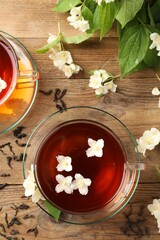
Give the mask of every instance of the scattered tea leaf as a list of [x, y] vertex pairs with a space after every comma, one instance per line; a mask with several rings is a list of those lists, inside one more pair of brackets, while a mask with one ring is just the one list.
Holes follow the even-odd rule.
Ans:
[[0, 184], [0, 190], [4, 189], [8, 184], [6, 183], [4, 184]]
[[15, 235], [19, 234], [19, 231], [14, 229], [13, 228], [10, 232], [11, 235]]
[[33, 232], [35, 237], [37, 237], [38, 233], [38, 228], [36, 226], [35, 228], [29, 229], [28, 228], [27, 233], [29, 233]]
[[47, 96], [51, 95], [53, 92], [53, 90], [51, 88], [49, 91], [39, 90], [39, 92]]

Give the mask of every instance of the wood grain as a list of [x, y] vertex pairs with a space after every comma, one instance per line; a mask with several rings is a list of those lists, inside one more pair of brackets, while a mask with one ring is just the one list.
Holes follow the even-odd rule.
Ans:
[[[158, 108], [158, 98], [150, 93], [154, 86], [160, 87], [160, 84], [155, 75], [155, 72], [150, 69], [131, 75], [122, 80], [117, 79], [116, 84], [118, 85], [116, 93], [110, 93], [101, 98], [96, 98], [93, 90], [88, 87], [89, 77], [88, 72], [93, 69], [104, 68], [114, 74], [119, 74], [118, 57], [118, 41], [116, 35], [116, 27], [100, 42], [97, 36], [79, 45], [69, 45], [64, 47], [72, 53], [75, 63], [79, 64], [84, 69], [79, 74], [71, 77], [71, 79], [66, 79], [62, 72], [53, 66], [52, 62], [48, 57], [48, 53], [42, 55], [35, 53], [35, 49], [39, 48], [45, 44], [49, 33], [57, 34], [57, 22], [60, 22], [62, 31], [64, 35], [69, 35], [80, 34], [67, 24], [66, 14], [53, 13], [51, 10], [57, 0], [1, 0], [0, 3], [1, 14], [0, 19], [0, 29], [13, 35], [19, 39], [28, 49], [34, 58], [40, 73], [39, 85], [39, 89], [47, 91], [51, 88], [54, 92], [56, 88], [62, 89], [67, 88], [67, 93], [65, 97], [65, 101], [68, 107], [76, 105], [89, 106], [95, 106], [101, 109], [108, 111], [113, 114], [126, 124], [131, 131], [135, 138], [139, 138], [145, 130], [155, 127], [160, 128], [160, 111]], [[122, 230], [126, 223], [126, 219], [123, 212], [129, 212], [131, 206], [134, 212], [133, 218], [137, 218], [141, 206], [144, 206], [144, 213], [145, 223], [143, 227], [143, 234], [142, 239], [159, 240], [160, 236], [158, 230], [156, 221], [151, 215], [147, 209], [147, 205], [152, 202], [153, 198], [160, 198], [160, 181], [156, 171], [156, 167], [159, 163], [160, 145], [153, 151], [148, 151], [145, 158], [141, 155], [141, 159], [147, 168], [141, 174], [140, 180], [136, 191], [133, 197], [127, 206], [122, 211], [112, 218], [102, 223], [98, 223], [93, 225], [72, 225], [64, 223], [56, 223], [35, 204], [29, 200], [21, 198], [24, 194], [24, 190], [22, 185], [23, 181], [22, 166], [21, 162], [13, 161], [11, 163], [12, 169], [7, 164], [7, 156], [11, 155], [10, 151], [7, 147], [3, 149], [4, 153], [0, 152], [0, 175], [5, 172], [11, 175], [8, 177], [0, 177], [0, 184], [4, 183], [8, 183], [7, 187], [0, 191], [0, 218], [0, 223], [5, 224], [4, 216], [7, 212], [10, 220], [14, 214], [14, 210], [11, 207], [13, 203], [18, 206], [22, 203], [29, 204], [29, 209], [25, 211], [19, 211], [18, 216], [23, 224], [19, 226], [15, 226], [19, 231], [18, 239], [35, 239], [33, 233], [26, 233], [28, 229], [37, 226], [39, 233], [36, 239], [41, 240], [46, 239], [86, 240], [115, 240], [138, 239], [135, 233], [131, 232], [125, 235]], [[34, 127], [48, 115], [57, 110], [53, 98], [53, 94], [47, 97], [38, 91], [34, 105], [28, 114], [19, 125], [25, 126], [24, 131], [28, 136], [20, 141], [21, 143], [26, 142]], [[17, 156], [23, 152], [24, 148], [17, 146], [12, 130], [4, 134], [0, 135], [0, 145], [10, 141]], [[23, 218], [25, 214], [34, 214], [34, 219], [23, 220]], [[150, 238], [145, 232], [146, 225], [150, 230]], [[7, 229], [7, 235], [10, 235], [11, 229]]]

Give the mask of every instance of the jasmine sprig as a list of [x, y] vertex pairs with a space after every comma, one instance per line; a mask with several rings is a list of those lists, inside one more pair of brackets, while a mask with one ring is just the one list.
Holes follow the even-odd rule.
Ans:
[[58, 34], [55, 38], [55, 39], [50, 42], [47, 44], [46, 44], [42, 47], [38, 49], [36, 49], [36, 52], [40, 54], [46, 53], [47, 52], [51, 49], [59, 44], [61, 44], [63, 47], [63, 43], [70, 44], [79, 44], [85, 41], [91, 37], [92, 35], [93, 37], [93, 33], [85, 33], [81, 35], [75, 36], [64, 36], [61, 31], [60, 29], [60, 25], [58, 22]]
[[[125, 76], [134, 72], [139, 71], [150, 66], [156, 70], [160, 68], [159, 54], [160, 56], [159, 47], [159, 42], [155, 49], [150, 49], [151, 43], [151, 38], [157, 34], [160, 36], [160, 4], [159, 0], [150, 1], [144, 0], [85, 0], [70, 0], [68, 1], [64, 0], [60, 0], [53, 9], [54, 11], [63, 12], [71, 11], [75, 8], [81, 6], [81, 13], [84, 19], [89, 22], [90, 29], [86, 30], [86, 34], [92, 34], [85, 36], [84, 41], [91, 37], [94, 33], [98, 31], [100, 36], [100, 41], [109, 32], [115, 22], [117, 23], [117, 33], [119, 38], [119, 42], [118, 57], [121, 73], [121, 79]], [[71, 37], [68, 43], [74, 43], [78, 44], [78, 41], [76, 41]], [[158, 50], [158, 56], [156, 55]]]

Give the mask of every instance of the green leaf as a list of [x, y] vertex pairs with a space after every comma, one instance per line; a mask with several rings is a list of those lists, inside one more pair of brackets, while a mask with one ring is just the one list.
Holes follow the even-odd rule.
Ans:
[[157, 57], [158, 52], [155, 48], [153, 49], [148, 49], [148, 50], [144, 58], [144, 61], [148, 66], [153, 68], [157, 70], [160, 65], [160, 60], [158, 55]]
[[149, 46], [149, 33], [147, 29], [142, 25], [137, 25], [132, 27], [131, 27], [128, 29], [126, 31], [123, 35], [121, 41], [120, 40], [119, 52], [118, 57], [119, 55], [119, 62], [121, 71], [121, 75], [122, 77], [129, 73], [132, 69], [133, 69], [142, 61], [145, 56]]
[[100, 38], [101, 40], [108, 31], [109, 31], [112, 26], [115, 19], [115, 2], [108, 3], [102, 2], [101, 6], [100, 7], [100, 14], [99, 12], [100, 18]]
[[150, 24], [151, 26], [155, 26], [155, 24], [153, 16], [149, 5], [148, 6], [148, 15], [150, 20]]
[[61, 35], [57, 36], [57, 38], [53, 41], [36, 50], [36, 52], [42, 54], [40, 53], [45, 53], [51, 49], [53, 47], [60, 43], [62, 35], [60, 34]]
[[131, 70], [128, 74], [132, 74], [139, 71], [146, 69], [148, 67], [147, 63], [146, 65], [143, 61], [139, 63], [136, 67]]
[[52, 11], [61, 12], [63, 13], [68, 11], [72, 8], [81, 3], [81, 0], [59, 0], [59, 1], [52, 10]]
[[63, 41], [68, 44], [78, 44], [88, 39], [93, 36], [93, 33], [87, 34], [86, 32], [85, 34], [77, 36], [68, 36], [70, 37], [63, 36]]
[[118, 37], [121, 39], [123, 35], [127, 30], [128, 29], [131, 27], [138, 25], [138, 20], [139, 19], [135, 18], [134, 19], [127, 23], [125, 27], [123, 28], [121, 28], [121, 25], [118, 21], [117, 24], [117, 29]]
[[122, 27], [122, 28], [130, 21], [134, 18], [137, 13], [141, 8], [144, 1], [145, 0], [121, 0], [120, 4], [120, 8], [118, 13], [116, 17], [117, 20], [121, 23]]
[[93, 22], [93, 14], [90, 10], [89, 8], [84, 5], [84, 7], [82, 9], [82, 15], [84, 18], [84, 19], [89, 21], [90, 28], [92, 28]]
[[45, 200], [44, 202], [47, 209], [50, 214], [55, 220], [57, 222], [58, 222], [60, 215], [61, 211], [52, 205], [47, 201]]
[[149, 24], [148, 8], [148, 5], [145, 3], [144, 3], [141, 8], [139, 12], [137, 14], [139, 20], [145, 24]]
[[93, 29], [97, 30], [100, 29], [100, 7], [98, 4], [97, 6], [94, 13], [93, 18]]
[[85, 6], [89, 8], [92, 13], [94, 13], [97, 5], [96, 2], [95, 2], [92, 0], [85, 0]]
[[154, 19], [155, 23], [159, 23], [160, 21], [160, 0], [156, 0], [154, 4], [153, 4], [151, 8], [152, 16], [154, 16]]

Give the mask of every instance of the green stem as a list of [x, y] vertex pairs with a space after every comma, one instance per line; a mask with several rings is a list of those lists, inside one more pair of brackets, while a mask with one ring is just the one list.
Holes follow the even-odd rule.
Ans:
[[120, 74], [117, 75], [112, 78], [116, 79], [120, 77], [122, 75]]

